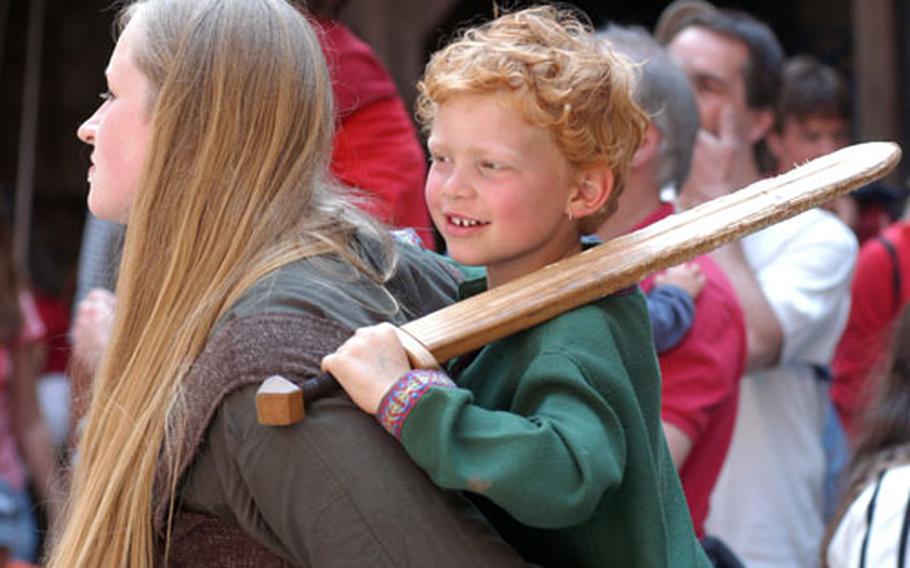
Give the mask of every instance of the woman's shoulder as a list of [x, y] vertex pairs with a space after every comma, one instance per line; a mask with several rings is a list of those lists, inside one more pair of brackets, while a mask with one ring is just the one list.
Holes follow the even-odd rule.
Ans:
[[259, 280], [230, 309], [219, 325], [234, 319], [267, 313], [305, 313], [334, 320], [352, 329], [384, 321], [400, 324], [450, 304], [456, 297], [458, 275], [431, 254], [415, 247], [396, 243], [390, 250], [371, 240], [362, 239], [357, 254], [368, 268], [381, 272], [388, 263], [394, 262], [394, 267], [387, 281], [381, 283], [339, 255], [329, 254], [301, 259], [285, 265]]
[[398, 258], [396, 270], [389, 283], [396, 295], [404, 299], [402, 307], [408, 320], [422, 316], [447, 306], [458, 299], [458, 285], [464, 280], [465, 276], [441, 255], [413, 245], [396, 243]]

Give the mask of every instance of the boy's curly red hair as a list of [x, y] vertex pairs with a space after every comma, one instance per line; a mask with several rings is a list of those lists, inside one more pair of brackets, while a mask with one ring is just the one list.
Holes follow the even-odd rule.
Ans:
[[541, 6], [506, 14], [478, 27], [466, 29], [457, 40], [433, 55], [418, 86], [417, 116], [425, 129], [432, 126], [437, 107], [453, 97], [468, 94], [507, 94], [529, 123], [549, 129], [566, 159], [577, 170], [604, 164], [614, 172], [614, 188], [605, 206], [596, 214], [579, 221], [582, 232], [592, 232], [615, 210], [633, 154], [641, 143], [648, 121], [647, 116], [633, 101], [634, 65], [595, 39], [591, 27], [571, 11], [550, 6]]

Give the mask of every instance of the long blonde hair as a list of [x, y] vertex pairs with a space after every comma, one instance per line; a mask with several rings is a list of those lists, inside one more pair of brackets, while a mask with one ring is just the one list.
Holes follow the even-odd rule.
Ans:
[[[350, 246], [355, 231], [382, 232], [336, 194], [326, 175], [333, 129], [331, 85], [315, 32], [295, 8], [283, 0], [141, 0], [123, 9], [120, 23], [139, 26], [133, 61], [152, 83], [152, 141], [137, 195], [130, 213], [110, 348], [95, 379], [87, 423], [72, 481], [70, 504], [50, 559], [49, 566], [150, 566], [156, 560], [151, 508], [155, 471], [159, 459], [169, 460], [171, 499], [176, 485], [176, 442], [184, 422], [180, 385], [220, 316], [250, 285], [270, 271], [298, 258], [334, 251], [356, 262]], [[386, 273], [371, 275], [382, 281]]]

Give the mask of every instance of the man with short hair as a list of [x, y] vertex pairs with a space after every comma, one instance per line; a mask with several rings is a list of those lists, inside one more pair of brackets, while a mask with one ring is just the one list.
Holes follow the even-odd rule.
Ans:
[[730, 113], [740, 131], [740, 137], [753, 148], [754, 160], [740, 160], [734, 181], [748, 183], [771, 171], [773, 165], [764, 140], [774, 122], [776, 106], [781, 88], [781, 69], [784, 57], [782, 49], [769, 27], [743, 12], [716, 9], [708, 2], [684, 0], [671, 4], [661, 17], [655, 34], [658, 40], [667, 46], [671, 55], [687, 74], [695, 91], [702, 127], [709, 134], [719, 137], [725, 108]]
[[[712, 496], [707, 530], [721, 537], [750, 568], [816, 566], [823, 529], [822, 494], [826, 462], [822, 439], [828, 405], [825, 372], [846, 319], [849, 306], [849, 285], [857, 249], [854, 235], [830, 213], [817, 208], [718, 249], [712, 255], [733, 283], [745, 313], [748, 351], [747, 372], [742, 381], [740, 404], [730, 450]], [[670, 6], [659, 24], [661, 38], [694, 84], [704, 127], [697, 142], [692, 176], [681, 196], [690, 206], [755, 182], [772, 168], [763, 144], [772, 126], [781, 82], [783, 51], [768, 26], [741, 12], [718, 9], [704, 2], [677, 2]]]
[[[693, 260], [705, 276], [705, 287], [697, 299], [693, 323], [687, 334], [677, 346], [659, 355], [662, 378], [661, 419], [673, 460], [679, 472], [697, 535], [703, 537], [711, 492], [725, 458], [733, 431], [739, 393], [739, 381], [745, 366], [745, 324], [735, 291], [718, 266], [706, 255]], [[644, 141], [634, 156], [617, 211], [597, 232], [605, 240], [648, 225], [674, 213], [673, 203], [661, 199], [662, 194], [672, 199], [689, 175], [693, 143], [699, 127], [698, 109], [686, 76], [645, 30], [611, 26], [603, 36], [615, 50], [642, 64], [634, 99], [652, 117]], [[653, 274], [641, 284], [648, 292], [654, 285]]]

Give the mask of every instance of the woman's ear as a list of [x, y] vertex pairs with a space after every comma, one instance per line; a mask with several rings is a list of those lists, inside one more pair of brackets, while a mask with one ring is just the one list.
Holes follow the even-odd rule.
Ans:
[[606, 166], [593, 166], [581, 171], [577, 174], [575, 187], [570, 195], [567, 205], [566, 212], [570, 218], [580, 219], [596, 213], [603, 208], [613, 191], [614, 183], [614, 175], [612, 169]]

